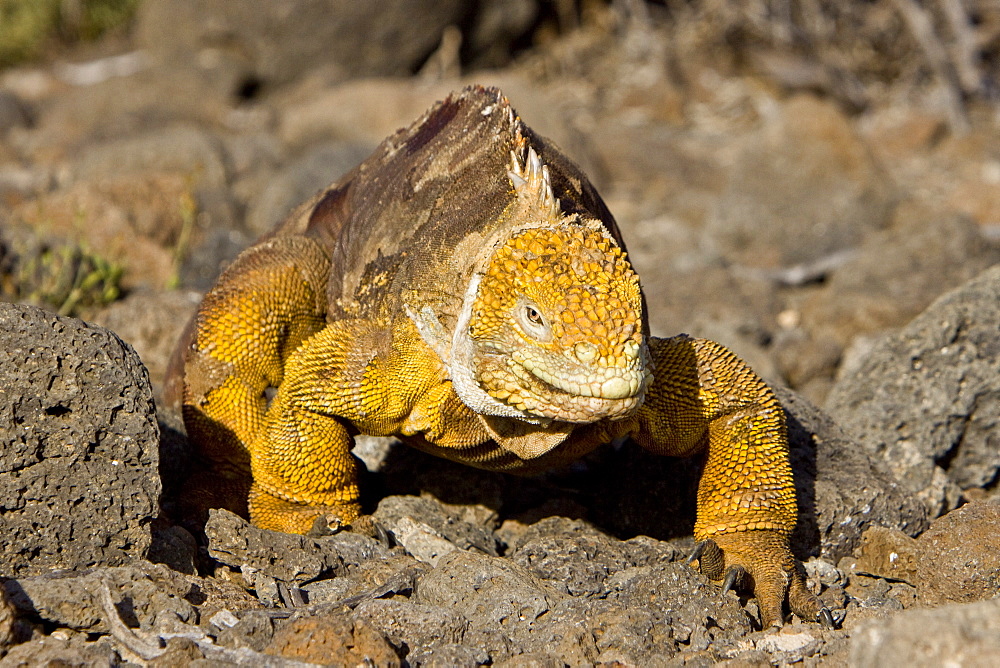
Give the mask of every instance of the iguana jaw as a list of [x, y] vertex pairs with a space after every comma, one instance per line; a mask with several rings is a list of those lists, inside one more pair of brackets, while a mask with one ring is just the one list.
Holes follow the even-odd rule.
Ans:
[[460, 314], [457, 321], [448, 357], [445, 361], [448, 365], [453, 387], [461, 400], [479, 414], [520, 419], [529, 423], [546, 425], [552, 420], [516, 407], [491, 396], [479, 383], [475, 369], [477, 356], [475, 343], [468, 333], [474, 304], [482, 277], [481, 273], [475, 273], [470, 281]]
[[479, 350], [474, 360], [479, 385], [490, 397], [531, 416], [572, 423], [588, 423], [603, 419], [616, 419], [628, 416], [641, 404], [650, 375], [647, 369], [645, 349], [637, 348], [632, 364], [624, 368], [577, 364], [562, 355], [529, 347], [521, 347], [511, 351], [501, 351], [490, 345], [490, 351]]
[[[514, 364], [509, 365], [514, 374], [523, 379], [525, 371], [556, 390], [580, 397], [592, 397], [613, 400], [625, 399], [637, 396], [644, 383], [642, 368], [637, 363], [627, 370], [605, 367], [588, 367], [582, 364], [576, 364], [562, 356], [548, 354], [544, 351], [530, 348], [524, 348], [509, 353]], [[639, 354], [639, 346], [630, 341], [629, 357], [636, 362]]]

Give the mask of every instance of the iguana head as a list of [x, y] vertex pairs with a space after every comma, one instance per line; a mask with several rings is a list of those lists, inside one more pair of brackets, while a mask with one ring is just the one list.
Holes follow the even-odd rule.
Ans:
[[[564, 214], [550, 184], [548, 170], [534, 150], [520, 136], [508, 172], [514, 196], [493, 238], [469, 237], [474, 265], [453, 329], [446, 330], [432, 306], [405, 308], [422, 339], [434, 350], [446, 366], [455, 392], [467, 406], [480, 415], [500, 443], [522, 458], [538, 457], [557, 445], [569, 434], [565, 423], [585, 423], [625, 417], [640, 405], [652, 374], [644, 331], [640, 283], [624, 252], [601, 221], [581, 213]], [[525, 429], [512, 423], [499, 426], [506, 417], [531, 428]], [[505, 437], [515, 431], [525, 436], [520, 442]]]
[[581, 423], [626, 416], [641, 402], [650, 373], [642, 328], [642, 307], [638, 278], [620, 247], [599, 228], [578, 224], [523, 229], [496, 249], [480, 278], [472, 305], [467, 332], [471, 369], [478, 384], [489, 396], [526, 416]]

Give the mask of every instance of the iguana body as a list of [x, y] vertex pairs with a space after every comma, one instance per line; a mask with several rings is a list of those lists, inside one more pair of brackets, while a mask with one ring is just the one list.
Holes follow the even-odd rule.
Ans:
[[185, 349], [184, 415], [189, 435], [213, 466], [192, 491], [207, 503], [245, 511], [261, 527], [304, 534], [319, 516], [346, 525], [359, 516], [355, 463], [350, 454], [354, 434], [393, 435], [418, 448], [449, 459], [492, 470], [529, 473], [565, 464], [617, 437], [628, 436], [655, 453], [679, 456], [708, 451], [699, 489], [695, 537], [712, 548], [701, 558], [702, 569], [715, 578], [744, 569], [751, 575], [765, 624], [779, 623], [786, 595], [794, 611], [813, 619], [820, 611], [787, 547], [797, 514], [781, 408], [767, 386], [740, 360], [716, 343], [680, 336], [668, 339], [649, 338], [640, 289], [614, 220], [587, 179], [551, 145], [524, 126], [498, 91], [473, 88], [439, 103], [413, 125], [387, 139], [368, 160], [290, 215], [274, 232], [238, 257], [205, 298]]

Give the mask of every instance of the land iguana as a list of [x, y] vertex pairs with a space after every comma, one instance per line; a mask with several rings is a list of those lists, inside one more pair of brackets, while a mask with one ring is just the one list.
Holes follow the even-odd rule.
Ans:
[[395, 436], [423, 451], [487, 470], [529, 474], [566, 464], [612, 440], [627, 436], [653, 453], [674, 456], [706, 454], [697, 494], [696, 555], [702, 572], [729, 587], [742, 580], [755, 592], [764, 627], [782, 624], [784, 602], [802, 618], [830, 623], [830, 614], [806, 587], [803, 571], [788, 547], [797, 511], [782, 408], [767, 385], [740, 359], [717, 343], [682, 335], [662, 339], [649, 336], [643, 296], [615, 220], [587, 178], [556, 148], [525, 125], [499, 90], [471, 87], [438, 103], [408, 128], [391, 135], [359, 166], [297, 209], [264, 238], [238, 256], [206, 296], [178, 351], [183, 357], [183, 414], [188, 434], [206, 463], [184, 494], [205, 507], [224, 507], [246, 514], [259, 527], [306, 534], [319, 519], [333, 526], [348, 526], [360, 516], [356, 464], [350, 453], [355, 435]]

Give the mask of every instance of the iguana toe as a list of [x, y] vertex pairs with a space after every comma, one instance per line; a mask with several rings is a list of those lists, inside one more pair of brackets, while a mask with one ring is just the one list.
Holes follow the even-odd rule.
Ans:
[[820, 623], [829, 628], [833, 628], [833, 619], [831, 613], [808, 588], [802, 568], [790, 553], [786, 536], [773, 531], [743, 531], [720, 535], [699, 542], [688, 561], [698, 560], [700, 571], [714, 581], [722, 580], [722, 594], [732, 589], [745, 588], [751, 590], [757, 599], [762, 628], [780, 627], [784, 620], [784, 608], [786, 600], [791, 611], [803, 619]]
[[714, 540], [709, 539], [698, 542], [686, 561], [687, 565], [692, 565], [695, 561], [699, 562], [699, 571], [711, 580], [717, 580], [721, 579], [725, 562], [722, 551]]
[[788, 598], [789, 606], [792, 612], [804, 620], [814, 621], [829, 629], [835, 629], [837, 624], [829, 608], [823, 605], [819, 598], [810, 591], [807, 586], [804, 572], [800, 564], [796, 563], [796, 568], [789, 586]]
[[742, 566], [731, 566], [726, 572], [722, 587], [722, 593], [724, 597], [730, 590], [734, 590], [742, 585], [748, 573]]

